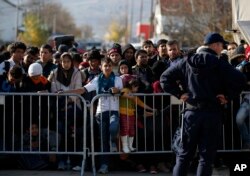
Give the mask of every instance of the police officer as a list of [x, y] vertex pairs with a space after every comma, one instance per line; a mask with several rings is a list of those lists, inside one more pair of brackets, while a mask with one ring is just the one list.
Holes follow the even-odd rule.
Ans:
[[222, 127], [222, 118], [221, 105], [226, 104], [231, 99], [238, 96], [246, 83], [244, 75], [235, 69], [227, 62], [226, 62], [218, 57], [223, 49], [223, 45], [227, 43], [219, 33], [209, 33], [205, 36], [204, 43], [205, 47], [193, 55], [181, 61], [164, 71], [160, 79], [161, 85], [164, 91], [172, 94], [186, 103], [186, 107], [183, 118], [182, 135], [182, 140], [176, 154], [176, 163], [173, 172], [173, 176], [180, 176], [187, 175], [190, 162], [198, 146], [200, 160], [197, 170], [197, 175], [212, 175], [212, 164], [216, 153], [220, 130]]

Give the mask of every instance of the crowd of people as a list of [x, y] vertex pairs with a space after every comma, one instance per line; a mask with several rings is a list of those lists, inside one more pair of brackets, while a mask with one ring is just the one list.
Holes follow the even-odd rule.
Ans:
[[[131, 43], [123, 46], [115, 42], [110, 49], [101, 51], [94, 48], [81, 54], [72, 44], [72, 48], [62, 43], [57, 49], [45, 44], [40, 47], [28, 46], [21, 42], [14, 42], [5, 47], [1, 47], [0, 80], [0, 92], [8, 92], [59, 93], [57, 94], [74, 93], [80, 94], [85, 100], [90, 102], [96, 95], [108, 93], [116, 94], [120, 96], [103, 97], [99, 98], [92, 108], [94, 109], [96, 120], [102, 140], [101, 151], [105, 152], [112, 151], [118, 151], [117, 136], [120, 136], [122, 146], [121, 150], [125, 155], [137, 150], [134, 146], [135, 128], [141, 128], [136, 123], [136, 113], [150, 118], [160, 110], [157, 106], [153, 106], [152, 99], [143, 99], [131, 95], [131, 93], [142, 93], [147, 94], [168, 92], [188, 103], [191, 109], [198, 107], [202, 109], [206, 106], [205, 111], [213, 109], [211, 114], [201, 112], [193, 114], [189, 113], [186, 118], [196, 116], [211, 120], [211, 129], [206, 129], [210, 132], [206, 139], [212, 143], [202, 145], [212, 145], [211, 152], [201, 154], [204, 163], [199, 165], [197, 172], [210, 174], [217, 143], [214, 138], [217, 134], [215, 128], [220, 128], [219, 114], [213, 112], [216, 107], [210, 107], [208, 103], [198, 102], [197, 99], [202, 100], [206, 97], [211, 97], [215, 95], [213, 103], [217, 101], [222, 104], [228, 103], [232, 98], [236, 98], [242, 90], [249, 91], [249, 85], [242, 80], [246, 77], [250, 81], [250, 69], [249, 65], [250, 47], [245, 43], [238, 44], [234, 42], [227, 43], [214, 32], [206, 36], [202, 46], [190, 49], [187, 53], [181, 50], [178, 41], [161, 39], [154, 43], [150, 40], [143, 41], [141, 48], [136, 50]], [[245, 122], [249, 114], [249, 96], [246, 94], [236, 116], [236, 120], [243, 142], [243, 149], [250, 149], [250, 136]], [[162, 158], [148, 161], [138, 157], [133, 162], [138, 172], [144, 172], [148, 169], [153, 175], [159, 171], [169, 172], [173, 165], [167, 164]], [[190, 140], [188, 146], [177, 154], [176, 166], [174, 170], [175, 175], [183, 175], [187, 174], [188, 163], [198, 144], [196, 140]], [[26, 125], [25, 131], [16, 131], [26, 134], [25, 143], [29, 142], [30, 130], [37, 128], [39, 109], [32, 111], [32, 126]], [[110, 156], [102, 155], [99, 161], [100, 168], [98, 172], [104, 174], [108, 173], [110, 162]], [[72, 115], [71, 111], [76, 111], [77, 118], [81, 118], [82, 105], [79, 99], [72, 96], [67, 99], [68, 104], [73, 102], [77, 104], [76, 110], [69, 109], [67, 114]], [[47, 160], [57, 165], [57, 169], [65, 170], [66, 158], [62, 156], [55, 157], [49, 156]], [[58, 136], [63, 144], [65, 127], [64, 121], [60, 121], [60, 128], [57, 135], [52, 130], [49, 134], [51, 140]], [[222, 86], [220, 80], [226, 81], [229, 76], [234, 77], [234, 70], [237, 74], [235, 84], [229, 81]], [[187, 60], [191, 66], [195, 76], [182, 76], [188, 73], [188, 66], [184, 66]], [[217, 79], [216, 69], [226, 70], [227, 75], [223, 74], [223, 78]], [[184, 136], [194, 137], [196, 132], [185, 131]], [[47, 123], [41, 122], [41, 128], [48, 128]], [[35, 169], [44, 167], [43, 162], [40, 166], [35, 166], [30, 168]], [[221, 60], [222, 66], [217, 68], [217, 60]], [[65, 115], [65, 110], [61, 110], [59, 116]], [[206, 64], [210, 64], [208, 69], [202, 70]], [[49, 150], [55, 150], [52, 142]], [[201, 84], [200, 79], [209, 80]], [[65, 104], [65, 99], [61, 99], [61, 105]], [[213, 140], [211, 139], [211, 131], [214, 131]], [[49, 137], [43, 134], [44, 141]], [[11, 108], [6, 111], [11, 115]], [[23, 100], [29, 103], [31, 100]], [[140, 113], [146, 109], [146, 113]], [[186, 123], [194, 123], [190, 120]], [[214, 43], [219, 45], [214, 47]], [[46, 111], [42, 113], [48, 114]]]

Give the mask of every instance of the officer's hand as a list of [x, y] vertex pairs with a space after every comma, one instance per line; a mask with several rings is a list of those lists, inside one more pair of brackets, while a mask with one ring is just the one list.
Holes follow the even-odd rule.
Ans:
[[181, 101], [186, 102], [189, 97], [187, 93], [185, 93], [181, 95], [180, 100], [183, 100]]
[[226, 98], [223, 94], [220, 94], [215, 97], [219, 100], [220, 104], [222, 104], [223, 105], [228, 103], [227, 99]]

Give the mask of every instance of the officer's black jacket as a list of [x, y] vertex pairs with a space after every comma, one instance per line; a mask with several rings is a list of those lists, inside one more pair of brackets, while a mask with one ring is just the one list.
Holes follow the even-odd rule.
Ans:
[[213, 103], [217, 102], [216, 96], [221, 93], [231, 99], [238, 96], [243, 89], [246, 83], [245, 76], [240, 72], [234, 68], [227, 62], [223, 60], [218, 58], [217, 54], [212, 50], [208, 48], [205, 48], [198, 53], [197, 53], [180, 61], [180, 62], [164, 71], [160, 79], [161, 86], [165, 92], [167, 92], [179, 98], [184, 93], [188, 93], [189, 97], [188, 102], [209, 102]]

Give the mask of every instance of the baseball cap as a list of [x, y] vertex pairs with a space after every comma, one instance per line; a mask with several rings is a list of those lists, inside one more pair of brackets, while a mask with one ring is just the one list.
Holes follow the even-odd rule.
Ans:
[[223, 43], [224, 45], [228, 43], [228, 42], [224, 40], [224, 39], [219, 33], [211, 32], [212, 33], [209, 33], [205, 36], [204, 40], [204, 44], [206, 45], [214, 43], [219, 42]]

